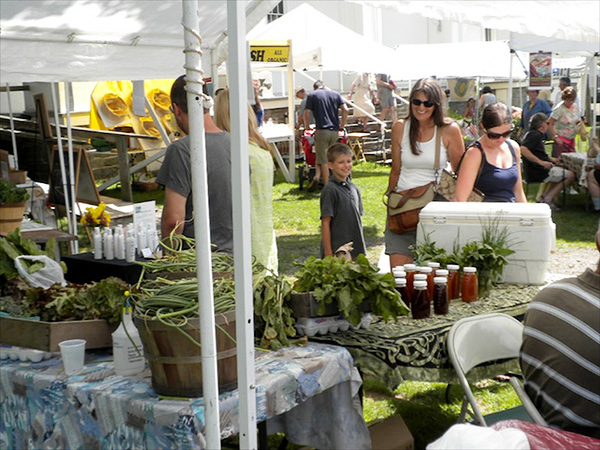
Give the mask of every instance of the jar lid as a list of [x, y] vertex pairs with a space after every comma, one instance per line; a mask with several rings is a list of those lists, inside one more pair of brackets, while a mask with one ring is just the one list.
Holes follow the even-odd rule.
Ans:
[[408, 264], [404, 264], [404, 269], [405, 271], [410, 270], [414, 270], [416, 269], [416, 265], [411, 263], [406, 263]]
[[445, 284], [447, 283], [447, 278], [445, 277], [434, 277], [434, 283], [438, 283]]
[[426, 288], [427, 286], [427, 282], [425, 281], [414, 281], [413, 286], [416, 288]]
[[427, 273], [431, 273], [433, 271], [432, 267], [425, 266], [416, 267], [418, 272]]
[[423, 281], [427, 279], [427, 275], [423, 273], [419, 273], [414, 275], [414, 280], [416, 280]]
[[449, 270], [459, 270], [460, 266], [455, 264], [449, 264], [445, 267]]
[[447, 269], [437, 269], [436, 272], [436, 276], [448, 276], [448, 272], [449, 273]]
[[438, 262], [428, 262], [427, 265], [429, 267], [436, 269], [440, 267], [440, 263]]
[[463, 270], [463, 272], [468, 273], [474, 273], [478, 270], [474, 267], [464, 267]]
[[396, 286], [401, 287], [406, 286], [407, 280], [404, 278], [395, 278], [395, 282]]

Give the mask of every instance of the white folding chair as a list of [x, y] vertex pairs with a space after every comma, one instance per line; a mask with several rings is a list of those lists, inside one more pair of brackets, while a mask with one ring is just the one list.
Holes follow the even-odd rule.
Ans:
[[[499, 312], [461, 319], [452, 326], [447, 339], [447, 346], [449, 357], [459, 379], [465, 395], [458, 422], [464, 422], [467, 412], [469, 412], [480, 425], [486, 426], [500, 420], [515, 418], [532, 422], [536, 419], [541, 419], [542, 424], [543, 420], [538, 412], [537, 418], [532, 418], [527, 412], [525, 407], [521, 406], [487, 416], [487, 421], [481, 413], [466, 377], [469, 371], [480, 364], [494, 361], [518, 358], [522, 341], [523, 325], [511, 316]], [[472, 413], [467, 410], [471, 405]], [[534, 411], [533, 403], [529, 402]]]

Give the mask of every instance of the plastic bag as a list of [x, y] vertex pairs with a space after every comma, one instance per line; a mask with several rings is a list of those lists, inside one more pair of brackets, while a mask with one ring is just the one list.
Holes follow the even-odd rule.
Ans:
[[[16, 257], [14, 263], [16, 269], [21, 277], [30, 287], [41, 287], [45, 289], [49, 288], [54, 284], [58, 283], [62, 286], [66, 286], [63, 270], [57, 262], [45, 255], [23, 255]], [[30, 261], [35, 263], [40, 262], [44, 264], [44, 266], [38, 270], [30, 274], [28, 268], [24, 263], [24, 260]]]

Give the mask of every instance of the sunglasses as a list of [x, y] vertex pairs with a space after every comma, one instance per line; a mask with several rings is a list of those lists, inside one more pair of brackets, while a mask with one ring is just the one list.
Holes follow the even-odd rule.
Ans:
[[418, 99], [414, 98], [411, 101], [412, 104], [416, 106], [420, 106], [422, 103], [426, 108], [430, 108], [436, 105], [435, 104], [435, 103], [431, 101], [422, 101]]
[[504, 133], [497, 133], [491, 132], [486, 130], [486, 135], [487, 133], [488, 138], [496, 140], [502, 138], [507, 138], [510, 136], [514, 129], [514, 127], [510, 127], [512, 128], [508, 131]]

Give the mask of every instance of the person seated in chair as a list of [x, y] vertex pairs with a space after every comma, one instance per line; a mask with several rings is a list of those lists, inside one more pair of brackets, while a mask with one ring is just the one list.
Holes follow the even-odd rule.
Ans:
[[564, 169], [560, 164], [559, 158], [550, 157], [545, 150], [545, 143], [544, 136], [548, 128], [548, 116], [543, 113], [536, 113], [530, 118], [529, 130], [524, 137], [521, 146], [521, 151], [524, 167], [525, 178], [528, 183], [548, 183], [548, 185], [538, 202], [546, 203], [554, 210], [558, 210], [553, 201], [556, 195], [574, 182], [576, 176], [573, 171]]
[[[538, 293], [528, 307], [524, 322], [523, 341], [520, 354], [520, 363], [525, 383], [525, 391], [549, 426], [599, 439], [600, 436], [600, 260], [595, 271], [589, 268], [576, 278], [564, 279], [549, 285]], [[596, 246], [600, 252], [600, 226], [595, 236]]]

